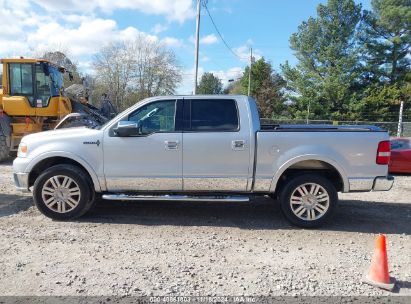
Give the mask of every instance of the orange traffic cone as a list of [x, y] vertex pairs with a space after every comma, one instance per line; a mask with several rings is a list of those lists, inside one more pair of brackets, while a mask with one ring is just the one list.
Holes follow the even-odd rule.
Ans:
[[395, 285], [395, 278], [389, 276], [388, 266], [388, 262], [386, 246], [386, 238], [384, 234], [379, 234], [376, 240], [376, 244], [374, 252], [368, 274], [365, 275], [363, 282], [386, 290], [392, 291]]

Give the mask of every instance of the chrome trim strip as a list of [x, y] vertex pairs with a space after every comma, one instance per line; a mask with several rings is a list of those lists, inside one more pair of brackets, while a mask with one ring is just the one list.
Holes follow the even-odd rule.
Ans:
[[137, 195], [115, 194], [105, 194], [101, 197], [106, 200], [127, 201], [185, 201], [208, 202], [249, 202], [249, 197], [245, 196], [197, 196], [175, 195]]
[[374, 183], [373, 187], [373, 191], [389, 191], [392, 187], [394, 183], [394, 177], [392, 176], [388, 176], [384, 177], [376, 177]]
[[106, 180], [104, 176], [98, 176], [99, 186], [100, 184], [100, 189], [96, 189], [95, 188], [96, 192], [106, 191], [107, 189]]
[[20, 191], [25, 193], [30, 192], [28, 187], [28, 183], [29, 173], [13, 173], [14, 182], [15, 184], [15, 188]]
[[251, 177], [250, 176], [247, 180], [247, 187], [246, 191], [249, 192], [253, 191], [252, 190], [253, 183], [254, 179]]
[[254, 182], [254, 186], [253, 191], [256, 192], [270, 192], [270, 189], [273, 177], [256, 177]]
[[247, 181], [248, 181], [246, 176], [238, 178], [236, 177], [222, 177], [224, 178], [218, 177], [183, 177], [183, 190], [186, 191], [229, 191], [233, 192], [237, 191], [242, 192], [246, 191], [247, 187]]
[[362, 191], [371, 191], [373, 186], [374, 180], [374, 178], [349, 178], [349, 192]]
[[108, 191], [146, 191], [164, 191], [169, 190], [182, 191], [182, 180], [181, 176], [176, 176], [174, 177], [126, 177], [106, 178], [107, 187]]

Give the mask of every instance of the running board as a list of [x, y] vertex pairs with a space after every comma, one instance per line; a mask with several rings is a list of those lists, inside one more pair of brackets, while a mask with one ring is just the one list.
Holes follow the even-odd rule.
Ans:
[[105, 194], [101, 197], [106, 200], [132, 201], [180, 201], [213, 202], [249, 202], [249, 196], [197, 196], [175, 195], [137, 195], [115, 194]]

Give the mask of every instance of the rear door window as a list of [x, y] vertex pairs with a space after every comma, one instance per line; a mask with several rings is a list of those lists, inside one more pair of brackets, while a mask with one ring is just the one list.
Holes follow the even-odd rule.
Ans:
[[200, 99], [196, 100], [194, 98], [191, 102], [191, 126], [187, 126], [189, 130], [201, 132], [209, 131], [239, 131], [239, 122], [237, 106], [235, 100], [223, 99]]

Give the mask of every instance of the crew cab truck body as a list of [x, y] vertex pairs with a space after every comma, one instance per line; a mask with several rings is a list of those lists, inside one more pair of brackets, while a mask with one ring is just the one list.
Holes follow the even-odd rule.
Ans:
[[17, 157], [14, 162], [14, 179], [17, 188], [23, 191], [32, 189], [35, 203], [41, 212], [54, 219], [65, 220], [79, 217], [88, 211], [94, 203], [96, 194], [110, 200], [247, 201], [251, 195], [269, 195], [278, 199], [285, 215], [292, 223], [305, 227], [319, 226], [329, 219], [335, 209], [338, 199], [337, 192], [388, 190], [392, 187], [393, 178], [387, 175], [390, 150], [388, 134], [380, 129], [372, 126], [261, 125], [256, 104], [252, 98], [244, 96], [198, 96], [170, 96], [150, 98], [138, 103], [97, 129], [75, 128], [42, 132], [26, 136], [22, 140]]

